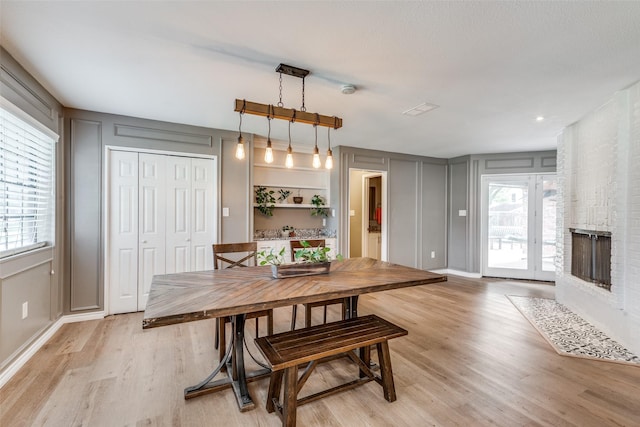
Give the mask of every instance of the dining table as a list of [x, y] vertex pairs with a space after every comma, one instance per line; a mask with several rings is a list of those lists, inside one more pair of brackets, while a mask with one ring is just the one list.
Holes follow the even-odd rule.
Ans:
[[[357, 317], [358, 297], [364, 294], [447, 281], [446, 275], [369, 258], [347, 258], [332, 262], [329, 273], [296, 277], [274, 278], [270, 266], [261, 266], [157, 275], [153, 277], [143, 320], [143, 329], [172, 325], [181, 323], [229, 316], [232, 320], [232, 335], [223, 358], [211, 373], [198, 384], [185, 388], [183, 396], [187, 399], [225, 389], [232, 388], [241, 411], [253, 409], [255, 404], [249, 393], [247, 383], [269, 375], [271, 371], [266, 367], [250, 372], [245, 371], [243, 343], [246, 314], [256, 311], [342, 298], [346, 301], [345, 318]], [[221, 372], [226, 372], [226, 378], [213, 380]]]

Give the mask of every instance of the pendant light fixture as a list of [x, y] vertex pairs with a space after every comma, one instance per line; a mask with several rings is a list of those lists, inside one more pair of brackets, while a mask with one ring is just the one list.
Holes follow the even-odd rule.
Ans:
[[[274, 119], [289, 120], [289, 142], [285, 164], [289, 168], [293, 167], [293, 154], [290, 131], [292, 121], [296, 121], [306, 124], [312, 124], [315, 128], [316, 140], [313, 153], [313, 168], [319, 168], [321, 164], [317, 142], [317, 125], [337, 129], [342, 127], [342, 119], [335, 116], [329, 116], [307, 112], [305, 105], [305, 77], [310, 74], [308, 70], [280, 63], [275, 70], [279, 75], [279, 101], [276, 105], [256, 103], [244, 100], [236, 99], [234, 111], [240, 112], [240, 121], [238, 142], [236, 150], [236, 158], [244, 160], [245, 154], [244, 140], [241, 133], [242, 114], [246, 113], [268, 118], [269, 132], [264, 159], [265, 163], [273, 163], [273, 150], [270, 138], [270, 120]], [[282, 74], [302, 79], [302, 105], [299, 110], [284, 107], [282, 100]], [[329, 143], [328, 157], [324, 166], [328, 169], [333, 168], [333, 162]]]
[[239, 134], [237, 142], [235, 157], [240, 160], [244, 159], [245, 158], [245, 154], [244, 139], [241, 132], [242, 116], [244, 114], [245, 106], [246, 106], [243, 102], [243, 106], [239, 113], [240, 114], [239, 127]]
[[321, 165], [321, 164], [317, 142], [317, 124], [314, 124], [315, 138], [315, 144], [313, 154], [312, 166], [316, 169], [318, 169]]
[[270, 139], [271, 123], [272, 118], [271, 113], [273, 106], [269, 104], [269, 115], [267, 116], [268, 124], [268, 132], [267, 145], [265, 151], [264, 161], [268, 164], [272, 163], [274, 161], [273, 154], [272, 143]]
[[333, 167], [333, 161], [332, 154], [330, 137], [330, 133], [331, 127], [328, 127], [328, 144], [327, 157], [325, 163], [325, 168], [328, 169], [332, 169]]

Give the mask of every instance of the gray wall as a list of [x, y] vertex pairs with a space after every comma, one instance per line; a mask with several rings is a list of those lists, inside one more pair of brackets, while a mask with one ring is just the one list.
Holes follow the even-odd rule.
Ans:
[[[342, 253], [346, 253], [347, 239], [343, 238], [347, 234], [349, 221], [348, 202], [350, 180], [349, 169], [360, 169], [387, 172], [388, 246], [390, 262], [425, 269], [446, 268], [446, 236], [447, 220], [446, 215], [447, 163], [446, 159], [440, 159], [340, 146], [334, 150], [334, 155], [340, 161], [332, 173], [331, 182], [332, 206], [336, 205], [339, 246]], [[435, 251], [436, 257], [430, 258], [431, 251]]]
[[240, 161], [234, 158], [236, 136], [234, 133], [205, 128], [78, 110], [67, 109], [64, 116], [68, 131], [64, 137], [68, 142], [66, 180], [68, 188], [67, 246], [64, 307], [65, 313], [104, 309], [103, 261], [105, 248], [104, 235], [105, 218], [103, 202], [105, 198], [104, 166], [105, 146], [116, 146], [184, 153], [214, 155], [218, 157], [218, 209], [229, 207], [230, 217], [222, 217], [218, 211], [220, 221], [218, 241], [245, 241], [251, 239], [250, 228], [249, 187], [251, 158]]
[[[556, 150], [552, 151], [492, 154], [465, 156], [449, 160], [449, 202], [448, 212], [450, 224], [448, 232], [449, 240], [449, 268], [470, 273], [479, 273], [481, 269], [481, 250], [480, 246], [481, 218], [481, 176], [491, 174], [552, 173], [556, 171]], [[466, 210], [466, 216], [459, 216], [459, 210]]]
[[[60, 263], [63, 246], [64, 193], [62, 185], [62, 179], [58, 179], [58, 186], [56, 190], [56, 232], [53, 246], [6, 258], [0, 261], [0, 370], [16, 357], [31, 342], [38, 338], [62, 314], [62, 301], [61, 297], [62, 279]], [[0, 95], [15, 105], [55, 133], [61, 134], [61, 119], [62, 107], [56, 99], [18, 64], [10, 54], [0, 47]], [[61, 139], [57, 144], [56, 167], [58, 171], [62, 171], [64, 167], [62, 154], [64, 143]], [[26, 319], [22, 319], [22, 306], [23, 302], [28, 302], [29, 314]]]

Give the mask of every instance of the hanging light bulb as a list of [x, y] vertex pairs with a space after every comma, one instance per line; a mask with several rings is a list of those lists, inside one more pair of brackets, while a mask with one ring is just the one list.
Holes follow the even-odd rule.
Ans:
[[264, 161], [269, 164], [274, 162], [271, 139], [270, 141], [270, 138], [267, 142], [267, 146], [265, 152]]
[[313, 157], [312, 164], [314, 168], [318, 169], [321, 165], [318, 146], [317, 145], [317, 124], [314, 124], [315, 136], [315, 145], [313, 153]]
[[291, 127], [291, 121], [289, 121], [289, 144], [287, 149], [287, 153], [285, 162], [285, 166], [288, 168], [292, 168], [293, 166], [293, 153], [291, 145], [291, 135], [290, 131]]
[[241, 131], [242, 116], [244, 112], [245, 106], [243, 102], [243, 107], [240, 112], [239, 129], [239, 134], [237, 142], [235, 157], [240, 160], [244, 160], [245, 156], [244, 139], [243, 139]]
[[325, 163], [325, 168], [328, 169], [332, 169], [333, 167], [333, 162], [331, 146], [330, 137], [330, 127], [328, 127], [328, 144], [327, 157]]
[[[274, 158], [273, 159], [273, 154], [272, 143], [270, 139], [270, 132], [271, 128], [270, 124], [271, 120], [271, 116], [270, 113], [267, 117], [268, 121], [268, 134], [267, 145], [265, 151], [264, 161], [269, 164], [273, 162]], [[271, 110], [272, 106], [270, 104], [269, 108], [269, 112], [271, 112]]]

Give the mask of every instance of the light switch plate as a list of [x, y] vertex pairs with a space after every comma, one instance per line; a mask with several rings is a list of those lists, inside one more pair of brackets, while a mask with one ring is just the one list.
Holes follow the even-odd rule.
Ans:
[[229, 215], [229, 208], [227, 207], [223, 207], [222, 212], [222, 216], [224, 217], [228, 217]]
[[459, 210], [458, 213], [459, 216], [462, 217], [466, 217], [467, 215], [467, 211], [465, 210]]

